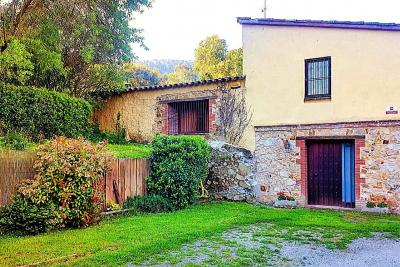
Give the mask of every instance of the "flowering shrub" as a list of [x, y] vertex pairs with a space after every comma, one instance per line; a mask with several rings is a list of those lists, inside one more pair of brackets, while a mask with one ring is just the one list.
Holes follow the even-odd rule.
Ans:
[[384, 196], [378, 195], [372, 195], [371, 194], [370, 199], [366, 204], [367, 207], [370, 208], [376, 208], [374, 207], [384, 208], [388, 207], [387, 200], [388, 199]]
[[[68, 139], [60, 137], [48, 143], [40, 146], [34, 166], [36, 173], [35, 180], [25, 183], [20, 187], [16, 196], [10, 206], [0, 211], [0, 228], [6, 228], [11, 232], [21, 232], [25, 234], [34, 234], [54, 229], [69, 227], [80, 227], [89, 225], [97, 221], [102, 207], [102, 198], [95, 185], [107, 170], [107, 158], [104, 146], [100, 144], [95, 146], [83, 139]], [[29, 216], [33, 217], [39, 225], [35, 228], [27, 226], [33, 223], [23, 219]], [[31, 216], [35, 212], [39, 212], [39, 216]], [[16, 224], [18, 221], [18, 229]]]
[[278, 192], [278, 200], [282, 200], [295, 201], [295, 198], [293, 196], [287, 195], [285, 193], [281, 191], [282, 192]]

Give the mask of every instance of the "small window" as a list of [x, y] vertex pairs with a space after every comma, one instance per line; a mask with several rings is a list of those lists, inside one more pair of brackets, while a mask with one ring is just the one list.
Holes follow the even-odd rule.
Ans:
[[331, 57], [322, 57], [324, 58], [305, 59], [305, 99], [309, 99], [330, 98], [331, 96]]
[[198, 100], [200, 101], [195, 101], [179, 102], [169, 103], [168, 116], [169, 134], [197, 134], [208, 133], [209, 129], [209, 104], [208, 100]]

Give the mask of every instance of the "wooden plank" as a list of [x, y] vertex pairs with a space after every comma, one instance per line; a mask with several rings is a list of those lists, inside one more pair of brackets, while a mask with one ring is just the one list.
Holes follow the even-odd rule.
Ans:
[[[145, 183], [145, 179], [149, 174], [149, 168], [150, 164], [148, 159], [114, 159], [110, 160], [110, 169], [112, 170], [103, 176], [104, 181], [101, 183], [101, 187], [105, 195], [106, 203], [109, 203], [110, 200], [117, 201], [113, 190], [113, 181], [115, 180], [118, 186], [120, 196], [123, 202], [129, 196], [144, 195], [146, 190]], [[4, 205], [9, 203], [12, 197], [16, 192], [17, 185], [26, 179], [34, 179], [34, 174], [33, 166], [35, 159], [35, 154], [27, 155], [20, 154], [16, 155], [6, 155], [0, 154], [0, 206]]]
[[139, 167], [139, 173], [138, 177], [139, 177], [136, 184], [137, 191], [137, 195], [142, 195], [142, 184], [144, 172], [144, 168], [145, 166], [143, 160], [144, 159], [138, 159]]
[[130, 171], [131, 170], [130, 163], [130, 159], [126, 159], [124, 165], [125, 163], [124, 169], [125, 173], [124, 174], [124, 179], [125, 183], [124, 192], [125, 190], [124, 200], [131, 196], [131, 188]]
[[134, 175], [132, 181], [133, 186], [132, 191], [133, 196], [137, 196], [137, 189], [138, 173], [138, 161], [137, 159], [133, 159], [133, 165], [132, 165], [134, 169]]
[[336, 140], [329, 140], [327, 141], [315, 141], [309, 144], [308, 149], [308, 178], [308, 183], [309, 205], [342, 206], [341, 197], [341, 142]]
[[119, 187], [116, 180], [113, 180], [113, 191], [116, 201], [117, 204], [122, 205], [123, 203], [123, 202], [120, 196]]
[[110, 171], [107, 175], [106, 184], [106, 202], [109, 203], [112, 199], [115, 203], [116, 201], [113, 191], [113, 180], [117, 180], [116, 179], [118, 176], [118, 160], [114, 159], [110, 161], [110, 166], [111, 170]]
[[0, 156], [0, 206], [10, 203], [12, 197], [16, 192], [18, 186], [23, 180], [32, 179], [34, 178], [34, 172], [33, 168], [34, 158], [34, 154], [32, 153], [20, 152], [14, 153], [1, 153]]
[[119, 159], [119, 165], [118, 163], [119, 169], [119, 188], [120, 196], [122, 201], [125, 201], [125, 173], [126, 159]]

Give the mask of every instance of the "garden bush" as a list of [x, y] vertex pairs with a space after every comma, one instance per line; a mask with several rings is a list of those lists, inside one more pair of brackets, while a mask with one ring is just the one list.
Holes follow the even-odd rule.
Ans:
[[29, 144], [29, 140], [28, 139], [24, 134], [20, 133], [9, 133], [5, 135], [3, 139], [3, 146], [10, 149], [19, 150], [23, 150], [27, 148]]
[[150, 158], [151, 162], [151, 175], [146, 181], [149, 194], [160, 195], [171, 200], [171, 201], [177, 209], [184, 208], [196, 201], [201, 182], [208, 176], [208, 163], [211, 153], [209, 146], [204, 138], [195, 136], [168, 136], [160, 135], [155, 137], [151, 144], [152, 148], [152, 154]]
[[131, 209], [135, 212], [142, 213], [154, 213], [169, 212], [174, 210], [174, 206], [172, 202], [168, 199], [164, 197], [157, 195], [146, 195], [142, 196], [128, 197], [123, 206], [125, 210], [126, 209]]
[[55, 136], [77, 137], [86, 135], [92, 110], [91, 104], [85, 100], [72, 97], [66, 94], [39, 88], [26, 86], [16, 86], [0, 82], [0, 132], [6, 133], [9, 132], [23, 132], [34, 138], [40, 136], [46, 138], [51, 138]]
[[117, 127], [115, 132], [105, 131], [101, 131], [99, 125], [98, 121], [94, 121], [91, 126], [91, 129], [89, 134], [88, 135], [88, 139], [95, 143], [106, 141], [110, 144], [117, 144], [121, 145], [130, 143], [126, 140], [126, 130], [125, 128]]
[[[34, 180], [19, 187], [17, 195], [10, 205], [0, 211], [0, 228], [5, 229], [9, 232], [22, 232], [34, 234], [54, 229], [80, 227], [90, 225], [98, 220], [102, 207], [102, 195], [96, 189], [98, 183], [108, 169], [107, 162], [107, 154], [103, 144], [94, 145], [83, 139], [70, 139], [59, 137], [50, 142], [40, 146], [34, 166], [36, 173]], [[32, 217], [32, 221], [26, 219]], [[31, 226], [34, 222], [36, 227]]]
[[57, 224], [57, 221], [52, 212], [53, 207], [47, 203], [40, 204], [34, 203], [29, 199], [25, 198], [20, 195], [18, 195], [13, 198], [12, 204], [6, 206], [0, 209], [0, 234], [12, 233], [18, 235], [36, 234], [49, 231], [55, 228]]

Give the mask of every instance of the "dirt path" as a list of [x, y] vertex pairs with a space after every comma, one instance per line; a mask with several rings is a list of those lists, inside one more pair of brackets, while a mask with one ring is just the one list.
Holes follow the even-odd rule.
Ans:
[[249, 226], [233, 229], [205, 240], [201, 240], [183, 246], [180, 250], [155, 256], [140, 264], [140, 266], [257, 266], [334, 266], [347, 267], [372, 266], [396, 267], [400, 266], [400, 239], [387, 238], [381, 234], [377, 234], [373, 237], [355, 239], [344, 249], [336, 249], [344, 245], [343, 240], [347, 239], [351, 233], [317, 228], [304, 230], [285, 228], [270, 224], [257, 224]]

